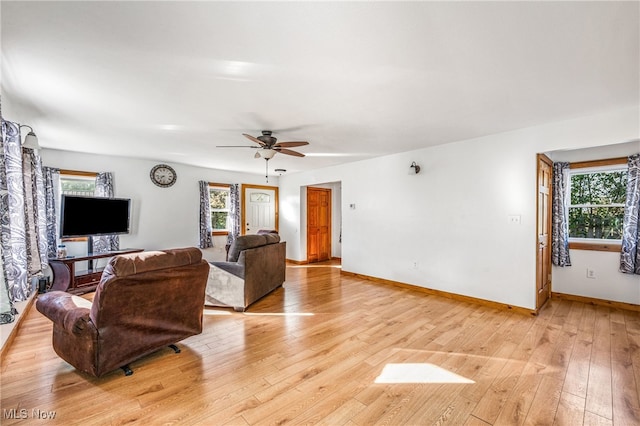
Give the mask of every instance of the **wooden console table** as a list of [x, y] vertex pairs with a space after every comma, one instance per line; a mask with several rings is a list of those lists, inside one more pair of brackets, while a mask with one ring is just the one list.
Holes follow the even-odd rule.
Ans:
[[[75, 294], [83, 294], [95, 290], [101, 278], [102, 272], [104, 268], [93, 268], [93, 261], [97, 259], [105, 258], [123, 254], [142, 252], [144, 249], [124, 249], [122, 250], [98, 253], [90, 253], [85, 256], [73, 256], [62, 258], [49, 258], [48, 261], [53, 272], [54, 278], [50, 290], [56, 290], [65, 291]], [[76, 262], [88, 261], [88, 270], [76, 270]]]

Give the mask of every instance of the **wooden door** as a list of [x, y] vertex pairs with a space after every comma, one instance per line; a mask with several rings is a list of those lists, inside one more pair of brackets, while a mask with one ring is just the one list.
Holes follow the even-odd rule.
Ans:
[[278, 188], [265, 186], [251, 185], [242, 185], [242, 228], [241, 232], [243, 235], [250, 234], [256, 234], [258, 230], [263, 229], [278, 230]]
[[317, 188], [307, 187], [307, 261], [312, 263], [331, 259], [331, 190], [324, 188]]
[[536, 287], [537, 293], [536, 304], [536, 308], [540, 309], [549, 298], [551, 293], [551, 221], [552, 207], [551, 202], [552, 198], [552, 161], [544, 155], [538, 154], [537, 177], [537, 228]]

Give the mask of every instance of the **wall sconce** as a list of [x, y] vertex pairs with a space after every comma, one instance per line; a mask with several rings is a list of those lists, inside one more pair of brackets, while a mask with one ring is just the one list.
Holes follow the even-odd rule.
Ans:
[[24, 148], [28, 148], [36, 150], [40, 149], [39, 142], [38, 144], [38, 139], [31, 126], [25, 125], [20, 125], [20, 128], [25, 127], [29, 128], [29, 132], [25, 137], [24, 141], [22, 145]]
[[410, 164], [409, 174], [417, 174], [419, 173], [421, 169], [419, 165], [418, 165], [414, 162], [412, 162], [411, 166]]

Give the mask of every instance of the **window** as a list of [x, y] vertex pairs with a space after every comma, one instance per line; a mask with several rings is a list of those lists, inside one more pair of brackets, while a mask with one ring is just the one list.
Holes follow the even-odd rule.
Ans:
[[209, 189], [211, 212], [211, 217], [213, 234], [222, 235], [228, 233], [229, 225], [230, 206], [229, 204], [230, 192], [228, 184], [223, 184], [209, 183]]
[[95, 192], [95, 183], [97, 173], [65, 170], [60, 170], [60, 179], [62, 194], [66, 195], [87, 196], [93, 196]]
[[569, 236], [571, 241], [587, 243], [602, 243], [619, 241], [622, 236], [623, 223], [627, 181], [627, 169], [626, 164], [610, 164], [603, 166], [581, 167], [571, 164], [570, 180], [569, 184], [570, 196], [568, 208], [569, 224]]

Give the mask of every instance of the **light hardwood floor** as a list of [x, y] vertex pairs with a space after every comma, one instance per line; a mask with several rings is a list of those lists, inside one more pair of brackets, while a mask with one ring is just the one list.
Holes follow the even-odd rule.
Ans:
[[[517, 424], [560, 425], [640, 425], [640, 313], [562, 300], [551, 300], [537, 317], [461, 302], [339, 274], [339, 265], [330, 264], [288, 266], [286, 285], [240, 313], [224, 309], [205, 309], [204, 333], [182, 341], [180, 355], [167, 348], [132, 364], [134, 375], [126, 377], [118, 370], [99, 380], [80, 374], [55, 355], [51, 347], [51, 323], [34, 309], [29, 312], [2, 365], [1, 424], [176, 424], [216, 424], [437, 425], [513, 425]], [[33, 419], [39, 413], [55, 412], [54, 420]], [[390, 368], [408, 369], [408, 374], [387, 375]], [[376, 383], [384, 378], [392, 383]]]

